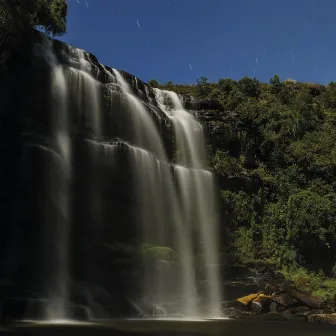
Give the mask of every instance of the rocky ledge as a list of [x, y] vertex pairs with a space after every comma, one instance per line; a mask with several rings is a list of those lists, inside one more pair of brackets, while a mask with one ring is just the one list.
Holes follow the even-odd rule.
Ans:
[[294, 283], [287, 281], [282, 282], [284, 280], [280, 273], [267, 269], [264, 278], [264, 289], [256, 293], [252, 293], [229, 302], [224, 302], [223, 312], [227, 317], [238, 319], [253, 319], [269, 321], [294, 320], [301, 320], [313, 323], [332, 324], [336, 324], [336, 302], [327, 302], [295, 287]]

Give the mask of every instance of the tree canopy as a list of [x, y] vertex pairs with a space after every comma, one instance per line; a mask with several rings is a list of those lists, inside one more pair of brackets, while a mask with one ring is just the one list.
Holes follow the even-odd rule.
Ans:
[[[212, 169], [218, 175], [221, 189], [221, 209], [222, 215], [221, 230], [227, 235], [224, 248], [236, 254], [242, 262], [260, 261], [273, 263], [283, 270], [289, 269], [294, 278], [304, 282], [309, 278], [321, 281], [321, 274], [332, 276], [336, 269], [336, 145], [336, 85], [333, 81], [327, 85], [315, 83], [303, 83], [290, 79], [282, 81], [278, 75], [274, 75], [268, 83], [261, 83], [254, 78], [245, 77], [237, 81], [227, 78], [222, 78], [216, 83], [211, 83], [204, 77], [200, 78], [195, 85], [157, 84], [160, 88], [172, 90], [179, 94], [192, 96], [201, 100], [217, 102], [221, 109], [214, 111], [206, 111], [204, 121], [207, 125]], [[202, 119], [202, 111], [198, 111], [198, 115]], [[236, 184], [232, 180], [241, 182]]]
[[9, 1], [0, 1], [0, 27], [1, 35], [11, 34], [20, 32], [23, 30], [36, 27], [41, 27], [48, 33], [55, 35], [63, 35], [66, 31], [66, 26], [67, 4], [66, 0], [13, 0]]

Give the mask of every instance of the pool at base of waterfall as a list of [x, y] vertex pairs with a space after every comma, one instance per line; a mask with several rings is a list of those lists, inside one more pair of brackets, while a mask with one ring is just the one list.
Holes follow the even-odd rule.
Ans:
[[154, 319], [115, 319], [90, 323], [79, 323], [71, 321], [47, 322], [23, 322], [14, 324], [8, 326], [6, 331], [0, 331], [0, 335], [6, 335], [23, 333], [27, 335], [93, 335], [97, 336], [102, 335], [109, 335], [140, 336], [149, 335], [153, 336], [160, 335], [198, 336], [203, 335], [232, 335], [237, 336], [256, 335], [260, 336], [267, 335], [278, 336], [282, 335], [291, 336], [308, 336], [312, 335], [327, 336], [335, 335], [336, 331], [336, 325], [325, 325], [311, 324], [301, 321], [266, 321], [246, 320], [242, 321], [230, 319], [174, 319], [156, 318]]

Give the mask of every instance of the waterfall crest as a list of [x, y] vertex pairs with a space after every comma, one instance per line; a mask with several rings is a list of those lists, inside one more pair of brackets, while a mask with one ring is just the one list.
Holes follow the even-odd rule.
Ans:
[[[39, 66], [46, 74], [41, 80], [48, 86], [47, 95], [43, 96], [44, 107], [38, 117], [31, 111], [29, 116], [42, 130], [25, 128], [25, 155], [30, 166], [43, 162], [40, 168], [47, 181], [36, 193], [36, 204], [44, 211], [35, 215], [39, 237], [35, 249], [38, 256], [30, 259], [27, 265], [19, 266], [26, 272], [27, 266], [36, 270], [29, 280], [29, 285], [34, 291], [34, 298], [29, 298], [43, 307], [39, 319], [56, 320], [75, 319], [82, 314], [91, 319], [110, 318], [118, 314], [127, 314], [127, 303], [131, 299], [138, 312], [142, 306], [154, 307], [157, 314], [196, 318], [220, 316], [221, 289], [218, 270], [217, 213], [214, 178], [209, 168], [202, 126], [183, 106], [183, 100], [174, 92], [152, 89], [138, 79], [124, 72], [104, 66], [97, 61], [94, 56], [82, 50], [43, 37], [35, 45], [35, 56]], [[199, 290], [197, 274], [199, 266], [204, 270], [206, 286], [204, 292]]]

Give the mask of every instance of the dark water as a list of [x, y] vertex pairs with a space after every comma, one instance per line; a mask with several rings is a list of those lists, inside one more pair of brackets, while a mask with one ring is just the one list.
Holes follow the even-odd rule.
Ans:
[[278, 322], [262, 321], [214, 320], [201, 320], [197, 321], [177, 320], [113, 320], [102, 323], [62, 323], [58, 324], [38, 323], [27, 324], [22, 323], [15, 325], [7, 326], [7, 330], [0, 331], [0, 335], [96, 335], [144, 336], [146, 335], [157, 336], [172, 336], [176, 335], [183, 336], [220, 335], [249, 336], [253, 335], [264, 336], [285, 336], [336, 335], [336, 325], [328, 325], [310, 324], [306, 322], [298, 321], [289, 322], [285, 321]]

